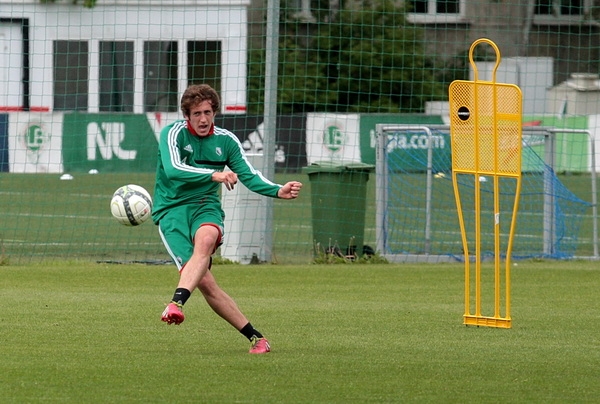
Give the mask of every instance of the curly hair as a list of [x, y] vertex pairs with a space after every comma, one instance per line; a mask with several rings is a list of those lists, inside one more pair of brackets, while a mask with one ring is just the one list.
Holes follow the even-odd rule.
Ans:
[[212, 87], [207, 84], [201, 84], [197, 85], [192, 85], [187, 88], [182, 97], [180, 106], [184, 116], [188, 117], [192, 108], [197, 105], [198, 105], [204, 101], [209, 101], [212, 107], [213, 112], [217, 112], [220, 107], [220, 99], [216, 91]]

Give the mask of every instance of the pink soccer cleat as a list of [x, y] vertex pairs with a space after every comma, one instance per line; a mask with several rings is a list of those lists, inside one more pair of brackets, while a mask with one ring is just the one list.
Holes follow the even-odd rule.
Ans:
[[250, 350], [249, 351], [250, 354], [262, 354], [267, 353], [271, 351], [270, 345], [267, 339], [265, 338], [261, 338], [253, 337], [251, 343], [252, 341], [252, 345]]
[[184, 321], [185, 317], [182, 311], [182, 306], [176, 303], [171, 302], [166, 307], [162, 314], [161, 320], [169, 324], [173, 324], [178, 325]]

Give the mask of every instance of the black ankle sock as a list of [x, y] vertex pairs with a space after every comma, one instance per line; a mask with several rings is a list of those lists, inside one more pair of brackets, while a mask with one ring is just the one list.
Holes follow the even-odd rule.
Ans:
[[254, 337], [261, 338], [263, 338], [263, 335], [258, 331], [249, 323], [243, 327], [240, 331], [244, 336], [250, 340]]
[[177, 288], [174, 294], [172, 301], [178, 304], [183, 305], [184, 305], [191, 295], [190, 291], [184, 288]]

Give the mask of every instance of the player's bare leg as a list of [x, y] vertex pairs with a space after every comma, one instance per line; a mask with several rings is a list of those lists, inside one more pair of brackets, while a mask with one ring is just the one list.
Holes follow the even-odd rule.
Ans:
[[270, 352], [270, 346], [268, 341], [256, 330], [252, 326], [231, 297], [219, 287], [212, 273], [208, 271], [198, 284], [198, 288], [213, 311], [247, 337], [251, 341], [251, 345], [250, 353], [260, 354]]
[[185, 288], [191, 292], [199, 285], [201, 280], [208, 271], [211, 256], [214, 251], [221, 233], [216, 227], [209, 225], [203, 225], [196, 232], [194, 240], [194, 250], [190, 259], [185, 265], [181, 272], [178, 288]]
[[182, 307], [191, 295], [192, 291], [198, 286], [201, 280], [207, 274], [210, 263], [210, 258], [221, 235], [219, 229], [214, 226], [206, 225], [200, 227], [196, 232], [194, 240], [194, 250], [191, 257], [182, 269], [180, 273], [180, 279], [172, 301], [167, 306], [162, 314], [161, 320], [169, 324], [174, 324], [178, 325], [184, 321], [185, 317], [182, 311]]
[[212, 273], [208, 271], [198, 284], [198, 288], [213, 311], [238, 330], [240, 330], [249, 322], [231, 297], [218, 286]]
[[163, 320], [170, 324], [180, 324], [184, 318], [181, 308], [196, 287], [198, 288], [213, 311], [249, 339], [251, 343], [250, 354], [260, 354], [270, 352], [270, 345], [267, 339], [257, 330], [251, 324], [231, 297], [219, 287], [213, 275], [209, 270], [211, 262], [211, 256], [214, 251], [220, 236], [219, 230], [213, 226], [201, 226], [196, 233], [194, 251], [192, 256], [183, 269], [181, 275], [176, 294], [181, 290], [186, 294], [181, 302], [175, 300], [168, 305], [163, 314]]

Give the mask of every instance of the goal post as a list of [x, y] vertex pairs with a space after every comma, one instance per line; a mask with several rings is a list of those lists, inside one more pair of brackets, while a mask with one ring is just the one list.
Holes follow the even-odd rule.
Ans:
[[[598, 235], [598, 218], [597, 183], [596, 160], [595, 139], [590, 130], [557, 128], [546, 128], [544, 139], [545, 161], [551, 167], [555, 167], [556, 163], [556, 134], [560, 133], [564, 135], [568, 138], [573, 135], [584, 135], [590, 149], [588, 154], [590, 160], [588, 166], [590, 167], [591, 187], [592, 232], [592, 242], [593, 256], [596, 260], [600, 258]], [[554, 253], [553, 248], [556, 231], [554, 226], [555, 220], [551, 219], [555, 217], [554, 200], [554, 181], [545, 181], [544, 204], [544, 216], [550, 219], [544, 221], [545, 225], [544, 230], [544, 253], [550, 255]]]
[[[445, 125], [409, 125], [387, 124], [376, 124], [377, 139], [376, 168], [377, 175], [376, 182], [377, 195], [376, 212], [376, 241], [377, 251], [381, 251], [387, 258], [394, 262], [429, 262], [454, 261], [450, 256], [432, 254], [431, 243], [432, 197], [434, 168], [433, 159], [434, 136], [438, 136], [439, 130], [448, 131], [449, 127]], [[389, 133], [396, 134], [401, 133], [413, 135], [424, 135], [426, 139], [426, 156], [424, 167], [418, 168], [425, 171], [425, 190], [423, 234], [423, 247], [421, 253], [411, 253], [399, 255], [389, 254], [388, 226], [392, 223], [388, 222], [389, 180], [390, 164], [388, 158], [388, 151], [390, 143]], [[397, 170], [391, 167], [393, 173]]]
[[[376, 247], [378, 252], [391, 262], [460, 262], [464, 261], [451, 181], [450, 134], [449, 125], [414, 125], [385, 123], [376, 125]], [[563, 259], [572, 257], [598, 259], [597, 200], [595, 162], [593, 155], [593, 137], [585, 130], [575, 130], [553, 127], [527, 127], [523, 128], [522, 163], [524, 173], [519, 211], [520, 217], [513, 254], [516, 259], [531, 258]], [[557, 171], [565, 171], [560, 160], [590, 160], [583, 175], [559, 175]], [[586, 155], [567, 155], [561, 143], [585, 142]], [[584, 187], [585, 192], [580, 199], [570, 188]], [[483, 182], [484, 195], [493, 181]], [[491, 254], [486, 247], [485, 254]]]

